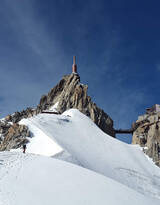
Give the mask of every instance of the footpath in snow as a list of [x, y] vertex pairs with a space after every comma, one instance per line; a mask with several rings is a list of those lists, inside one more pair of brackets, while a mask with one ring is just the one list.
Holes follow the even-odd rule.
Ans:
[[49, 205], [53, 204], [60, 205], [99, 205], [107, 205], [105, 204], [114, 205], [159, 205], [160, 200], [148, 197], [141, 194], [109, 178], [78, 166], [59, 160], [48, 157], [44, 157], [39, 155], [26, 154], [15, 152], [2, 152], [0, 155], [0, 205]]

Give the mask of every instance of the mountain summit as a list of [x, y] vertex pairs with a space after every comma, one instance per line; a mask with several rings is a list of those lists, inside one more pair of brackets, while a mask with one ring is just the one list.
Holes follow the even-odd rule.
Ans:
[[40, 104], [37, 107], [38, 112], [40, 113], [45, 110], [50, 110], [56, 103], [56, 108], [58, 113], [62, 113], [67, 110], [72, 108], [76, 108], [84, 114], [91, 118], [92, 120], [98, 127], [111, 136], [115, 137], [115, 133], [113, 127], [113, 120], [101, 109], [95, 104], [87, 94], [88, 86], [80, 83], [80, 78], [78, 74], [72, 73], [72, 74], [64, 76], [60, 82], [53, 88], [50, 91], [47, 95], [43, 95], [40, 100]]

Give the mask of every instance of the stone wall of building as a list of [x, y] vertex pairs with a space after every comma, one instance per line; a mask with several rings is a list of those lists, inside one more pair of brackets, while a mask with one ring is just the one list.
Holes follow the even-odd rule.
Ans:
[[159, 166], [160, 166], [160, 112], [158, 112], [152, 111], [154, 112], [149, 112], [139, 117], [137, 121], [134, 123], [133, 124], [133, 128], [134, 130], [132, 140], [132, 144], [138, 144], [142, 147], [143, 147], [144, 152], [151, 158], [152, 158], [155, 163]]

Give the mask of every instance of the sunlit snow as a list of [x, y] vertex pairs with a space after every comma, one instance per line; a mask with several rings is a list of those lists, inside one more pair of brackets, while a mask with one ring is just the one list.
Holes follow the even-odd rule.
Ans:
[[[35, 137], [38, 138], [37, 132], [32, 129], [40, 130], [45, 136], [46, 134], [46, 139], [50, 138], [61, 147], [64, 151], [68, 153], [75, 159], [84, 167], [104, 175], [113, 179], [134, 189], [141, 193], [154, 197], [160, 198], [160, 169], [153, 164], [144, 154], [141, 149], [137, 146], [129, 145], [111, 137], [106, 134], [99, 129], [91, 120], [76, 109], [72, 109], [65, 112], [61, 115], [40, 114], [32, 118], [22, 120], [21, 123], [26, 124], [30, 129]], [[31, 140], [31, 144], [27, 146], [29, 151], [35, 153], [35, 150], [30, 147], [33, 142]], [[43, 144], [39, 145], [37, 145], [43, 148]], [[57, 154], [58, 150], [53, 148]], [[65, 159], [62, 155], [62, 159], [65, 160]]]
[[[20, 124], [24, 124], [28, 126], [32, 134], [32, 138], [29, 138], [30, 142], [27, 146], [27, 154], [23, 154], [20, 149], [15, 152], [6, 152], [0, 153], [0, 205], [21, 205], [35, 204], [42, 205], [57, 204], [55, 205], [63, 204], [92, 205], [96, 204], [125, 205], [156, 205], [160, 204], [160, 169], [144, 154], [139, 146], [128, 145], [109, 136], [100, 130], [91, 120], [76, 109], [72, 109], [65, 112], [61, 115], [43, 113], [31, 118], [21, 120]], [[41, 155], [50, 156], [50, 157], [39, 156]]]

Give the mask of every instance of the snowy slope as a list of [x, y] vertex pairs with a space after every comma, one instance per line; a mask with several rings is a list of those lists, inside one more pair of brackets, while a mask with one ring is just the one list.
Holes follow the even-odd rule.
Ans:
[[[107, 135], [103, 132], [87, 117], [77, 110], [73, 109], [68, 111], [67, 111], [62, 115], [40, 114], [31, 118], [22, 120], [20, 124], [26, 124], [32, 132], [34, 137], [32, 138], [31, 142], [28, 147], [27, 151], [35, 153], [34, 147], [38, 145], [32, 140], [40, 138], [42, 133], [44, 139], [52, 139], [55, 146], [54, 151], [56, 153], [51, 153], [51, 155], [59, 153], [59, 159], [61, 155], [60, 153], [63, 153], [62, 157], [65, 161], [65, 155], [69, 156], [70, 160], [74, 159], [73, 163], [77, 162], [84, 167], [99, 173], [131, 188], [147, 196], [160, 198], [160, 169], [153, 164], [143, 153], [139, 147], [131, 145], [126, 144], [115, 139]], [[43, 144], [39, 144], [39, 154], [41, 154], [41, 148], [43, 148]], [[61, 147], [56, 148], [57, 144]]]
[[114, 205], [159, 205], [160, 200], [150, 198], [142, 195], [115, 181], [91, 171], [82, 168], [63, 161], [41, 156], [28, 154], [18, 153], [4, 152], [0, 154], [0, 205], [53, 205], [51, 204], [60, 205], [99, 205], [107, 205], [105, 204]]

